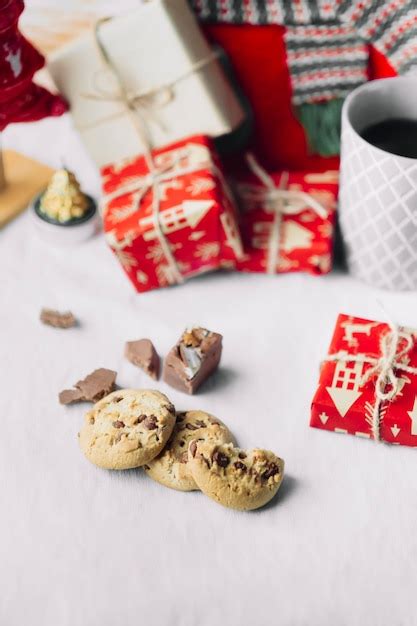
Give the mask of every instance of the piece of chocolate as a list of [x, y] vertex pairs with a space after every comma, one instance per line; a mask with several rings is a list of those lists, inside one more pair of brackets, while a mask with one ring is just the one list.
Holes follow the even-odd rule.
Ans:
[[185, 331], [179, 341], [170, 351], [164, 361], [163, 380], [171, 386], [186, 393], [193, 394], [204, 381], [215, 371], [219, 364], [222, 350], [222, 335], [199, 327], [195, 327]]
[[139, 339], [141, 340], [126, 342], [125, 348], [125, 357], [134, 365], [142, 369], [148, 375], [155, 380], [159, 379], [160, 365], [160, 358], [152, 342], [148, 339]]
[[94, 371], [85, 378], [74, 385], [74, 389], [61, 391], [59, 395], [59, 400], [61, 404], [69, 404], [82, 401], [96, 402], [114, 390], [117, 373], [111, 370], [101, 368]]
[[77, 325], [77, 321], [74, 315], [70, 311], [62, 313], [58, 311], [50, 309], [42, 308], [40, 315], [40, 320], [45, 324], [57, 328], [61, 328], [65, 329], [73, 327]]

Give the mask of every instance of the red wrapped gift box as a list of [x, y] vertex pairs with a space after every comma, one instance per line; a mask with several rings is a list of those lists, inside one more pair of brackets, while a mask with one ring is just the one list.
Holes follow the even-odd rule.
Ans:
[[242, 212], [241, 219], [241, 229], [245, 255], [236, 267], [239, 271], [276, 273], [305, 271], [316, 275], [330, 272], [332, 265], [333, 235], [338, 188], [338, 171], [316, 172], [284, 172], [267, 174], [255, 163], [255, 169], [258, 173], [238, 183], [236, 188]]
[[417, 446], [417, 330], [402, 328], [397, 329], [387, 324], [339, 314], [327, 358], [322, 364], [319, 385], [313, 400], [310, 425], [317, 428], [369, 438], [379, 439], [393, 444]]
[[137, 291], [142, 292], [180, 282], [187, 278], [212, 270], [233, 265], [242, 252], [234, 204], [221, 170], [220, 165], [209, 138], [202, 136], [194, 136], [152, 152], [152, 166], [144, 155], [102, 168], [104, 199], [104, 227], [107, 241], [118, 258]]

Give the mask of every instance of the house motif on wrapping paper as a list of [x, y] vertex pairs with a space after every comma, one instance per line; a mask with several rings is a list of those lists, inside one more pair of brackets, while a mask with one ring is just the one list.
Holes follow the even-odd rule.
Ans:
[[341, 360], [336, 361], [335, 369], [331, 386], [326, 388], [333, 402], [341, 417], [345, 417], [350, 408], [363, 393], [359, 390], [361, 380], [363, 375], [364, 365], [363, 363], [342, 360], [344, 356], [348, 356], [348, 351], [341, 351]]
[[[296, 249], [310, 249], [314, 236], [313, 232], [297, 223], [292, 220], [282, 222], [282, 241], [280, 249], [288, 253]], [[269, 241], [271, 230], [273, 227], [273, 222], [256, 222], [252, 228], [255, 234], [252, 240], [252, 244], [255, 249], [267, 250], [269, 246]]]
[[[214, 202], [210, 200], [186, 200], [180, 204], [165, 210], [159, 213], [159, 220], [163, 233], [167, 234], [181, 230], [185, 227], [193, 229], [198, 225], [212, 207]], [[145, 241], [149, 241], [158, 237], [157, 229], [153, 228], [143, 233], [143, 237]], [[145, 228], [154, 225], [154, 217], [151, 215], [141, 219], [139, 223], [141, 227]]]

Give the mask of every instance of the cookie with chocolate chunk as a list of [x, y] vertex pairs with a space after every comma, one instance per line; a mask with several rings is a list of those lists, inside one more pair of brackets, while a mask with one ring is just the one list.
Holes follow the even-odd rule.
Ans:
[[164, 362], [163, 379], [168, 385], [186, 393], [193, 394], [198, 388], [217, 368], [221, 359], [222, 347], [222, 335], [200, 327], [193, 327], [185, 331], [177, 343], [169, 352]]
[[166, 396], [158, 391], [127, 389], [113, 392], [101, 400], [86, 414], [84, 423], [79, 435], [80, 446], [87, 459], [99, 467], [119, 470], [139, 467], [149, 462], [160, 453], [166, 444], [173, 430], [176, 418], [175, 408]]
[[262, 449], [242, 450], [230, 443], [221, 445], [192, 440], [188, 448], [189, 460], [188, 465], [195, 482], [203, 493], [223, 506], [239, 510], [250, 510], [260, 508], [273, 498], [280, 486], [284, 475], [284, 461], [271, 452]]
[[218, 444], [232, 442], [233, 437], [229, 430], [220, 420], [205, 412], [196, 410], [177, 414], [177, 420], [172, 434], [166, 446], [158, 456], [145, 466], [146, 473], [152, 478], [163, 485], [181, 491], [198, 490], [197, 486], [188, 467], [188, 447], [191, 440], [203, 441], [212, 444]]

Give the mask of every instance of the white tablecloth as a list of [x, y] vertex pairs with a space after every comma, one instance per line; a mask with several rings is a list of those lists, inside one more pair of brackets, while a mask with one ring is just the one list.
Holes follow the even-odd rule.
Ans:
[[[2, 358], [0, 464], [1, 505], [0, 524], [0, 625], [5, 626], [217, 626], [344, 626], [415, 626], [417, 618], [416, 594], [417, 554], [417, 452], [309, 428], [309, 405], [317, 382], [319, 361], [326, 352], [337, 313], [341, 312], [381, 319], [377, 297], [399, 322], [417, 326], [416, 294], [386, 294], [372, 290], [339, 272], [324, 278], [302, 276], [208, 275], [178, 287], [137, 296], [101, 237], [71, 249], [55, 249], [37, 240], [27, 213], [0, 232], [0, 351]], [[152, 381], [123, 359], [124, 341], [149, 336], [164, 355], [187, 324], [196, 322], [224, 334], [224, 355], [221, 370], [195, 398], [175, 392], [161, 382], [155, 385], [172, 399], [178, 409], [199, 408], [214, 413], [231, 427], [242, 446], [265, 446], [286, 459], [287, 476], [275, 502], [255, 513], [236, 513], [219, 506], [199, 493], [176, 493], [153, 482], [140, 471], [110, 472], [93, 467], [81, 454], [76, 440], [86, 406], [61, 407], [56, 394], [98, 366], [116, 369], [120, 386], [152, 387]], [[97, 190], [97, 178], [66, 118], [7, 130], [4, 142], [56, 166], [62, 160], [76, 171], [86, 188]], [[61, 331], [41, 325], [38, 318], [41, 306], [70, 309], [82, 320], [80, 329]]]

